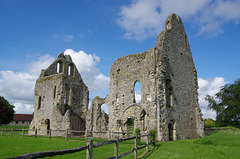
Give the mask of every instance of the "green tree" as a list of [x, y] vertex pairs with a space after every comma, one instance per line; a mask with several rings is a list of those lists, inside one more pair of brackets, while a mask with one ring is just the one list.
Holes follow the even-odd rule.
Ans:
[[215, 127], [216, 125], [215, 126], [215, 121], [213, 119], [209, 118], [207, 119], [205, 119], [204, 122], [204, 127], [207, 128]]
[[208, 108], [216, 111], [216, 123], [220, 125], [221, 126], [235, 126], [240, 127], [240, 79], [236, 79], [233, 84], [227, 84], [221, 88], [221, 90], [213, 96], [207, 95], [205, 99], [206, 100], [208, 101]]
[[8, 124], [13, 120], [14, 116], [14, 109], [13, 111], [14, 106], [10, 104], [9, 103], [6, 99], [3, 98], [5, 97], [0, 96], [0, 125], [4, 124]]

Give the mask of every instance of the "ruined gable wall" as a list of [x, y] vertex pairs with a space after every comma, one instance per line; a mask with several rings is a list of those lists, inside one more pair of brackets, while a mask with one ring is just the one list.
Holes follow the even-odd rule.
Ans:
[[[168, 15], [165, 25], [166, 25], [166, 29], [162, 31], [157, 40], [156, 46], [162, 50], [166, 56], [165, 60], [167, 65], [166, 72], [166, 79], [170, 79], [170, 86], [172, 90], [172, 103], [170, 107], [171, 108], [167, 108], [167, 120], [165, 124], [167, 124], [174, 120], [176, 127], [176, 135], [178, 139], [195, 138], [203, 135], [202, 123], [201, 118], [200, 111], [198, 103], [197, 90], [198, 87], [197, 82], [197, 77], [196, 70], [194, 65], [190, 48], [188, 41], [181, 18], [174, 14]], [[162, 125], [166, 127], [168, 125]]]
[[[58, 58], [46, 69], [41, 72], [40, 76], [37, 80], [35, 85], [34, 104], [34, 118], [31, 124], [30, 129], [35, 128], [40, 129], [45, 126], [42, 120], [49, 119], [50, 123], [50, 129], [55, 130], [64, 130], [68, 129], [81, 130], [85, 130], [85, 125], [86, 115], [88, 104], [88, 89], [84, 83], [75, 65], [72, 61], [70, 56], [68, 55], [59, 54]], [[61, 135], [59, 131], [54, 135]], [[39, 109], [39, 100], [41, 106]], [[42, 129], [46, 129], [46, 127]]]

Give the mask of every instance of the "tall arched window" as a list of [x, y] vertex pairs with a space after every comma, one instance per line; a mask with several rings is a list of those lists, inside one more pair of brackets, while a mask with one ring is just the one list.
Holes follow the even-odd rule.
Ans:
[[139, 81], [136, 81], [134, 87], [134, 103], [140, 103], [141, 101], [141, 97], [142, 99], [141, 94], [141, 85]]
[[63, 65], [61, 61], [60, 60], [57, 64], [57, 68], [56, 72], [59, 73], [61, 73], [63, 70]]
[[68, 66], [68, 76], [73, 76], [74, 68], [72, 64]]

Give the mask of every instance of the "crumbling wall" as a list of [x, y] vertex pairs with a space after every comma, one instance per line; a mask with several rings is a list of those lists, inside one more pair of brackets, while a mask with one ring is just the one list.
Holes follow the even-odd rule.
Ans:
[[[165, 56], [166, 69], [165, 76], [165, 96], [166, 102], [165, 107], [160, 107], [160, 113], [165, 111], [164, 115], [166, 119], [165, 121], [160, 121], [160, 128], [158, 129], [158, 133], [164, 133], [163, 137], [169, 135], [169, 131], [167, 127], [171, 124], [175, 125], [175, 133], [177, 139], [198, 138], [204, 135], [203, 130], [203, 122], [201, 116], [201, 112], [198, 103], [198, 96], [197, 91], [198, 87], [197, 80], [197, 74], [195, 66], [193, 60], [191, 52], [189, 43], [184, 28], [182, 21], [180, 17], [174, 14], [170, 14], [167, 19], [165, 23], [165, 30], [162, 31], [158, 37], [156, 45], [162, 51]], [[161, 140], [167, 140], [169, 139], [158, 138]]]
[[[156, 46], [143, 53], [128, 55], [117, 59], [111, 67], [110, 74], [109, 94], [106, 98], [106, 102], [109, 107], [109, 129], [112, 131], [129, 131], [129, 119], [134, 119], [134, 128], [140, 128], [141, 132], [143, 133], [153, 129], [157, 131], [157, 141], [166, 141], [179, 139], [196, 138], [203, 136], [203, 123], [198, 103], [197, 90], [197, 73], [194, 65], [190, 48], [181, 18], [174, 14], [170, 14], [166, 21], [166, 27], [159, 35], [157, 41]], [[140, 82], [141, 86], [141, 102], [136, 104], [134, 86], [136, 82]]]
[[[92, 100], [91, 106], [87, 113], [87, 118], [86, 135], [88, 136], [92, 136], [98, 138], [108, 138], [107, 130], [108, 125], [106, 120], [106, 116], [105, 112], [101, 109], [101, 106], [105, 103], [105, 99], [103, 99], [98, 96]], [[103, 133], [98, 133], [101, 132]]]
[[[109, 127], [111, 131], [117, 132], [122, 131], [126, 132], [129, 128], [128, 124], [128, 120], [133, 117], [134, 121], [134, 126], [135, 128], [139, 127], [142, 132], [146, 132], [152, 129], [155, 129], [156, 121], [156, 98], [155, 94], [156, 90], [155, 85], [156, 64], [155, 63], [156, 58], [157, 48], [151, 48], [151, 49], [143, 53], [128, 55], [120, 58], [116, 60], [111, 68], [110, 75], [109, 93], [107, 97], [107, 103], [109, 107], [113, 111], [109, 111]], [[134, 87], [136, 82], [140, 82], [141, 86], [141, 102], [136, 103], [135, 96], [135, 92]], [[143, 111], [144, 116], [140, 115]]]
[[[70, 55], [65, 55], [64, 56], [62, 52], [55, 61], [46, 69], [41, 71], [40, 77], [37, 80], [35, 84], [34, 101], [34, 118], [30, 125], [30, 129], [44, 130], [46, 131], [39, 131], [38, 134], [41, 135], [47, 135], [46, 130], [52, 129], [53, 130], [65, 130], [67, 129], [80, 130], [84, 131], [85, 129], [86, 113], [88, 109], [88, 96], [89, 94], [87, 86], [84, 83], [75, 65], [72, 61]], [[64, 134], [64, 131], [52, 131], [52, 136], [60, 136]], [[34, 133], [33, 131], [29, 131], [30, 135]]]

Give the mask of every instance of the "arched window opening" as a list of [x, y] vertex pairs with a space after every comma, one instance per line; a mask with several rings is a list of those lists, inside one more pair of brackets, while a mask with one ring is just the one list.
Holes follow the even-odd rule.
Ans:
[[72, 75], [71, 74], [71, 66], [68, 66], [68, 76]]
[[141, 85], [139, 81], [137, 81], [135, 82], [134, 91], [134, 103], [140, 103], [142, 98], [141, 93]]
[[69, 65], [68, 68], [68, 76], [73, 76], [74, 70], [74, 69], [73, 65]]
[[102, 114], [101, 113], [103, 123], [99, 125], [102, 125], [101, 130], [102, 131], [107, 131], [109, 128], [108, 129], [109, 125], [108, 127], [109, 123], [109, 114], [108, 116], [109, 111], [108, 106], [106, 104], [102, 104], [101, 106]]
[[124, 128], [128, 135], [129, 136], [131, 135], [128, 133], [134, 133], [135, 132], [134, 128], [135, 130], [135, 124], [134, 126], [135, 120], [133, 117], [129, 117], [128, 119], [124, 124]]
[[38, 109], [42, 108], [41, 107], [41, 96], [39, 96], [38, 101]]
[[63, 65], [61, 61], [60, 60], [57, 64], [57, 73], [61, 73], [63, 70]]

